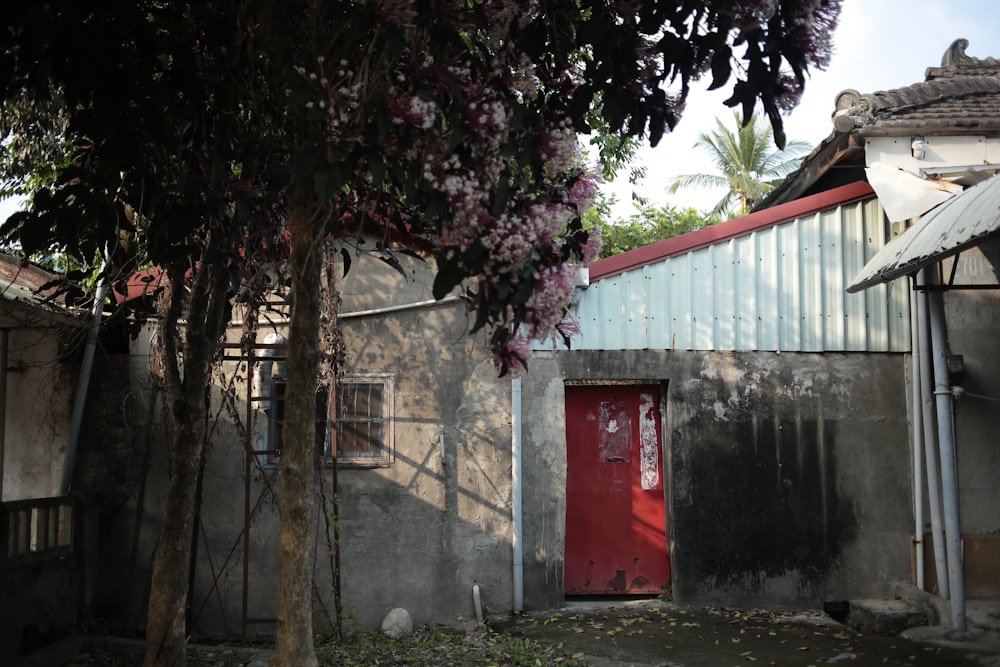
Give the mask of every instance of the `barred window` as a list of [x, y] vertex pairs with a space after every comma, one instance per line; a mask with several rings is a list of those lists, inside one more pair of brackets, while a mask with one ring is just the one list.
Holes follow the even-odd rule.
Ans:
[[[322, 388], [317, 392], [316, 405], [317, 431], [317, 452], [326, 466], [332, 463], [333, 426], [336, 426], [337, 460], [338, 467], [388, 467], [394, 459], [393, 424], [392, 416], [394, 389], [394, 379], [392, 375], [373, 374], [340, 378], [337, 384], [336, 401], [331, 405], [328, 389]], [[270, 381], [270, 389], [264, 401], [264, 418], [266, 423], [264, 448], [268, 465], [278, 465], [280, 461], [285, 410], [285, 378], [273, 377]], [[337, 419], [334, 424], [330, 418], [332, 406], [336, 408]]]
[[388, 375], [346, 376], [338, 381], [336, 406], [337, 412], [337, 460], [339, 465], [353, 467], [378, 467], [390, 465], [394, 460], [392, 411], [394, 388], [393, 376]]

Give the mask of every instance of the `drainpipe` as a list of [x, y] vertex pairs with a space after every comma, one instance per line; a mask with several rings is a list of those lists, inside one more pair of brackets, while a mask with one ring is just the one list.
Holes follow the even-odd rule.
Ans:
[[5, 449], [6, 410], [8, 353], [9, 329], [0, 329], [0, 504], [3, 500], [4, 453]]
[[65, 495], [70, 489], [84, 410], [102, 316], [104, 301], [107, 295], [109, 284], [107, 273], [108, 262], [106, 258], [95, 294], [90, 325], [88, 332], [72, 416], [70, 432], [64, 459], [59, 495]]
[[921, 449], [923, 445], [923, 434], [921, 410], [922, 400], [921, 392], [918, 320], [916, 302], [918, 293], [915, 289], [912, 294], [910, 313], [911, 339], [911, 410], [913, 430], [913, 469], [914, 535], [915, 584], [921, 590], [925, 589], [924, 573], [923, 528], [923, 459]]
[[936, 400], [938, 431], [940, 453], [945, 530], [951, 605], [951, 631], [955, 636], [966, 633], [966, 616], [960, 516], [953, 418], [953, 399], [947, 370], [943, 292], [934, 290], [929, 296], [929, 307], [934, 375], [934, 393]]
[[[251, 395], [256, 397], [273, 395], [272, 381], [275, 376], [284, 380], [286, 373], [286, 360], [273, 360], [274, 357], [285, 356], [276, 348], [265, 348], [258, 353], [258, 359], [259, 363], [254, 371]], [[281, 333], [273, 332], [266, 335], [263, 341], [264, 345], [279, 345], [287, 343], [287, 339]], [[272, 399], [257, 406], [267, 412], [271, 411], [276, 401]]]
[[[928, 497], [931, 516], [932, 538], [935, 561], [935, 571], [939, 594], [944, 599], [950, 599], [950, 594], [944, 533], [942, 526], [941, 491], [941, 481], [938, 462], [939, 458], [936, 445], [936, 428], [934, 420], [933, 387], [928, 321], [927, 292], [921, 289], [917, 292], [918, 350], [920, 361], [920, 374], [921, 406], [924, 440]], [[921, 272], [924, 286], [927, 281], [927, 273]]]
[[512, 558], [514, 611], [516, 613], [523, 611], [523, 555], [522, 532], [522, 468], [521, 395], [522, 387], [520, 378], [513, 378], [512, 383], [512, 511], [513, 532], [512, 539], [513, 554]]

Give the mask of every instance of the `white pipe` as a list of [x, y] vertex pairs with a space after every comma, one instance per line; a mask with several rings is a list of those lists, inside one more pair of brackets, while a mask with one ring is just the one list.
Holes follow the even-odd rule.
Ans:
[[[284, 379], [286, 364], [284, 360], [271, 361], [267, 359], [284, 355], [274, 348], [265, 348], [259, 352], [260, 362], [254, 370], [253, 383], [251, 393], [252, 397], [269, 396], [273, 394], [272, 380], [274, 376]], [[282, 334], [274, 332], [268, 334], [264, 339], [262, 344], [271, 345], [287, 344], [287, 340]], [[266, 411], [272, 410], [275, 399], [257, 403], [257, 407]]]
[[89, 326], [73, 410], [69, 437], [63, 463], [62, 477], [60, 484], [59, 495], [65, 495], [70, 489], [86, 400], [99, 333], [104, 303], [109, 287], [109, 281], [106, 275], [108, 263], [106, 258], [94, 297], [90, 326]]
[[[925, 453], [927, 492], [931, 517], [932, 537], [935, 560], [935, 570], [939, 595], [946, 600], [950, 595], [944, 533], [942, 525], [941, 486], [939, 470], [932, 386], [932, 362], [930, 350], [927, 298], [927, 292], [921, 289], [917, 292], [918, 324], [918, 352], [920, 360], [922, 415]], [[926, 270], [921, 272], [922, 284], [926, 284], [927, 275]]]
[[[396, 312], [415, 309], [453, 302], [461, 299], [462, 297], [453, 295], [437, 300], [427, 300], [372, 309], [337, 314], [338, 319], [346, 319], [376, 315]], [[290, 320], [288, 316], [284, 316], [279, 318], [274, 318], [268, 319], [268, 323], [272, 325], [281, 324], [289, 324]], [[227, 328], [241, 328], [244, 324], [243, 320], [234, 319], [229, 322]]]
[[522, 506], [522, 440], [521, 425], [522, 421], [521, 408], [522, 389], [521, 380], [518, 376], [512, 380], [512, 521], [512, 553], [514, 613], [518, 613], [524, 610], [523, 595], [524, 591], [523, 578]]
[[934, 392], [936, 401], [946, 544], [951, 606], [951, 633], [964, 634], [966, 630], [966, 617], [963, 562], [955, 443], [953, 424], [953, 400], [947, 368], [943, 292], [934, 290], [929, 296], [929, 307], [934, 375]]
[[473, 599], [475, 611], [476, 619], [478, 622], [482, 622], [484, 618], [479, 585], [475, 584], [472, 589]]
[[911, 337], [911, 416], [913, 428], [913, 472], [912, 476], [914, 511], [914, 536], [915, 580], [916, 586], [921, 590], [925, 589], [924, 571], [923, 512], [923, 458], [922, 454], [923, 436], [921, 409], [922, 402], [920, 376], [920, 366], [918, 320], [916, 303], [918, 291], [914, 290], [912, 294], [910, 313]]

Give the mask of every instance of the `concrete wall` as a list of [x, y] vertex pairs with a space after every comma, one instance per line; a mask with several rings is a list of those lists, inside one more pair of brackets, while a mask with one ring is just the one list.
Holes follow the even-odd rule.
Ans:
[[60, 330], [55, 328], [20, 328], [11, 330], [9, 336], [9, 359], [7, 375], [7, 393], [3, 473], [3, 501], [56, 496], [59, 492], [64, 455], [69, 435], [73, 398], [75, 394], [79, 366], [60, 362]]
[[[525, 601], [528, 609], [562, 606], [566, 467], [564, 383], [568, 380], [652, 380], [663, 385], [669, 543], [675, 598], [681, 602], [795, 606], [888, 593], [891, 582], [910, 578], [909, 538], [912, 528], [906, 354], [648, 351], [571, 351], [535, 358], [523, 382]], [[381, 261], [367, 268], [356, 263], [343, 285], [343, 326], [347, 374], [388, 373], [395, 377], [395, 460], [388, 468], [340, 469], [341, 582], [348, 627], [374, 628], [392, 607], [407, 607], [418, 623], [449, 623], [474, 616], [471, 588], [479, 583], [488, 613], [508, 613], [512, 607], [510, 382], [498, 379], [480, 340], [467, 337], [468, 318], [460, 301], [357, 316], [358, 312], [429, 299], [430, 271], [405, 257], [406, 281]], [[280, 488], [276, 468], [253, 466], [250, 475], [250, 558], [243, 560], [245, 441], [241, 430], [247, 414], [247, 385], [253, 370], [229, 360], [213, 386], [213, 442], [208, 454], [193, 601], [196, 633], [240, 634], [244, 561], [249, 567], [248, 601], [250, 618], [274, 618]], [[153, 343], [149, 335], [133, 344], [129, 414], [136, 457], [149, 444], [151, 453], [133, 579], [126, 578], [136, 504], [123, 510], [106, 546], [103, 594], [110, 604], [128, 597], [135, 623], [141, 620], [167, 476], [164, 421], [149, 380]], [[332, 556], [328, 548], [328, 503], [317, 520], [317, 618], [321, 627], [333, 614]], [[264, 428], [258, 411], [252, 410], [251, 445], [261, 448]], [[326, 468], [319, 497], [329, 499], [332, 471]], [[274, 632], [272, 623], [249, 624], [250, 634]], [[262, 326], [258, 341], [272, 330]]]
[[669, 541], [675, 599], [684, 602], [768, 605], [805, 604], [887, 593], [892, 581], [909, 579], [909, 541], [912, 519], [904, 355], [883, 354], [723, 353], [679, 351], [574, 352], [534, 361], [524, 382], [526, 603], [531, 608], [551, 607], [562, 600], [565, 466], [564, 381], [649, 379], [666, 384], [664, 439]]
[[[967, 394], [955, 402], [956, 447], [959, 467], [961, 515], [963, 534], [1000, 534], [1000, 450], [997, 431], [997, 411], [1000, 406], [1000, 349], [1000, 292], [996, 288], [984, 290], [952, 290], [945, 293], [945, 301], [948, 353], [963, 355], [965, 371], [960, 384]], [[997, 285], [1000, 274], [1000, 240], [992, 240], [981, 247], [964, 252], [958, 262], [955, 283], [969, 285]]]
[[[395, 459], [389, 467], [338, 470], [341, 579], [346, 628], [375, 628], [394, 606], [408, 609], [417, 623], [452, 623], [474, 617], [472, 586], [479, 584], [488, 613], [507, 613], [512, 608], [510, 381], [497, 379], [491, 360], [477, 339], [467, 336], [469, 322], [462, 302], [451, 302], [345, 318], [340, 322], [346, 348], [345, 374], [390, 373], [395, 379], [394, 405]], [[247, 420], [247, 384], [253, 373], [240, 361], [226, 361], [212, 388], [212, 443], [207, 456], [192, 607], [196, 634], [241, 634], [244, 561], [248, 564], [248, 615], [252, 620], [275, 618], [281, 488], [278, 468], [252, 464], [250, 478], [249, 557], [244, 557], [245, 440], [242, 429]], [[132, 622], [140, 623], [145, 611], [148, 581], [167, 482], [166, 435], [161, 400], [154, 397], [150, 377], [155, 347], [151, 329], [132, 345], [130, 416], [136, 457], [149, 445], [151, 455], [139, 525], [138, 560], [133, 570], [127, 562], [134, 534], [135, 501], [122, 510], [109, 536], [101, 595], [106, 604], [130, 610]], [[409, 304], [432, 298], [426, 265], [404, 257], [407, 279], [380, 261], [356, 256], [343, 288], [343, 314]], [[332, 469], [325, 467], [316, 494], [323, 507], [317, 519], [316, 620], [320, 629], [334, 617], [332, 533]], [[262, 449], [265, 427], [260, 410], [251, 410], [251, 447]], [[280, 317], [258, 331], [258, 343], [271, 331], [288, 332]], [[273, 622], [249, 623], [248, 634], [273, 634]], [[234, 326], [227, 336], [237, 342], [241, 331]], [[369, 280], [369, 289], [357, 285], [362, 276]]]

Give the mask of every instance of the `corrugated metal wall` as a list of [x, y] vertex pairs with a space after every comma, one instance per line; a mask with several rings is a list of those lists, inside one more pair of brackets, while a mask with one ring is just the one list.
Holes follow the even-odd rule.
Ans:
[[889, 223], [875, 198], [793, 220], [625, 273], [596, 281], [581, 294], [578, 311], [582, 334], [573, 341], [573, 349], [664, 349], [817, 351], [909, 351], [908, 285], [904, 279], [848, 295], [844, 289], [873, 255], [905, 227]]

